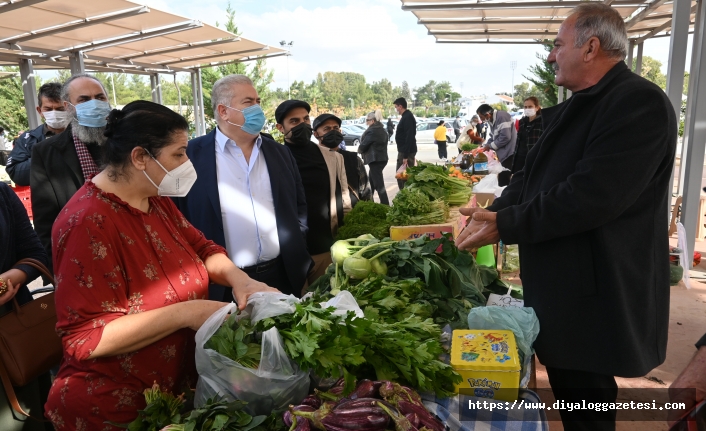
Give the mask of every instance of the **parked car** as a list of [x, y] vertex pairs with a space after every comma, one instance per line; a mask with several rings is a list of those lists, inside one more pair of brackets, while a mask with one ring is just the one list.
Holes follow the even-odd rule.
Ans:
[[341, 129], [344, 137], [344, 141], [347, 147], [350, 145], [357, 146], [360, 144], [360, 139], [364, 131], [360, 128], [353, 125], [342, 125]]
[[[438, 122], [422, 122], [417, 124], [416, 139], [417, 143], [427, 144], [430, 143], [434, 143], [434, 132], [438, 126]], [[452, 125], [447, 121], [444, 125], [446, 128], [446, 136], [447, 142], [455, 142], [455, 136]]]

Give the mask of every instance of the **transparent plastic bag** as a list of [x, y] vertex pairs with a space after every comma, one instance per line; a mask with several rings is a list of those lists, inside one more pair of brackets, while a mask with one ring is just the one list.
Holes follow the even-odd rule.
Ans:
[[[211, 316], [196, 333], [196, 366], [199, 376], [194, 402], [197, 407], [204, 405], [207, 399], [217, 394], [231, 400], [237, 399], [248, 402], [247, 409], [254, 415], [262, 414], [267, 415], [277, 409], [284, 409], [290, 404], [299, 402], [308, 394], [309, 384], [309, 373], [299, 369], [296, 363], [287, 356], [282, 339], [276, 327], [262, 333], [261, 361], [257, 369], [246, 368], [213, 350], [204, 348], [205, 344], [224, 322], [229, 313], [237, 311], [237, 304], [231, 303], [226, 305]], [[280, 313], [268, 316], [284, 314], [286, 301], [281, 294], [271, 294], [271, 298], [254, 298], [248, 301], [248, 308], [238, 318], [250, 317], [253, 309], [257, 309], [261, 316], [266, 314], [260, 308], [274, 307]]]
[[251, 321], [255, 323], [266, 318], [274, 317], [285, 314], [292, 314], [295, 310], [295, 305], [301, 301], [293, 295], [286, 295], [281, 293], [259, 292], [251, 295], [248, 299], [246, 310], [251, 317]]
[[488, 330], [497, 329], [510, 330], [514, 333], [517, 345], [521, 353], [522, 361], [522, 376], [521, 381], [524, 382], [529, 379], [529, 374], [531, 370], [530, 359], [534, 352], [532, 345], [538, 336], [540, 328], [538, 319], [532, 307], [526, 307], [522, 308], [516, 307], [485, 306], [471, 309], [468, 318], [469, 329]]
[[328, 301], [321, 303], [322, 308], [335, 307], [336, 311], [332, 314], [337, 315], [343, 315], [352, 310], [358, 318], [364, 317], [364, 313], [351, 293], [344, 290], [340, 292], [333, 298]]
[[407, 170], [407, 162], [403, 162], [399, 169], [396, 171], [395, 178], [398, 179], [403, 179], [401, 180], [407, 179], [406, 168]]

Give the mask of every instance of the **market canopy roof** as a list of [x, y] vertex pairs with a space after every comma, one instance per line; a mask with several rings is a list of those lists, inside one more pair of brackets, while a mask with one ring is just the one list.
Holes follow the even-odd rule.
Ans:
[[[418, 19], [418, 23], [424, 25], [439, 43], [535, 43], [543, 39], [554, 39], [561, 23], [572, 9], [583, 1], [545, 1], [523, 0], [473, 2], [466, 0], [402, 0], [402, 10], [411, 11]], [[648, 38], [668, 35], [671, 28], [673, 1], [660, 0], [650, 1], [646, 0], [608, 0], [604, 2], [609, 4], [620, 13], [626, 22], [629, 37], [637, 42], [641, 42]], [[691, 31], [693, 26], [696, 9], [696, 0], [692, 0]]]
[[104, 0], [89, 2], [70, 0], [10, 0], [0, 4], [0, 64], [17, 64], [20, 59], [31, 59], [37, 68], [69, 68], [71, 56], [81, 55], [86, 69], [138, 73], [169, 73], [210, 66], [223, 62], [246, 61], [264, 56], [269, 57], [288, 54], [284, 50], [239, 37], [231, 33], [200, 22], [124, 0]]

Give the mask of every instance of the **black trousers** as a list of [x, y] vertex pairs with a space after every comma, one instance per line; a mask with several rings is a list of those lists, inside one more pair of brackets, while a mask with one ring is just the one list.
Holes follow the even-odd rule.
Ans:
[[512, 173], [511, 171], [513, 164], [514, 159], [514, 155], [511, 155], [501, 162], [502, 166], [510, 170], [501, 172], [498, 176], [498, 185], [501, 187], [509, 185], [511, 179]]
[[[287, 276], [286, 270], [281, 256], [276, 259], [276, 263], [263, 272], [250, 271], [245, 271], [250, 278], [261, 282], [270, 286], [278, 289], [285, 294], [292, 294], [300, 298], [303, 286], [292, 286], [292, 285]], [[224, 292], [223, 301], [225, 302], [229, 302], [233, 301], [232, 289], [226, 288]]]
[[447, 144], [446, 140], [442, 141], [435, 140], [436, 145], [437, 143], [438, 149], [438, 154], [440, 159], [446, 159], [447, 157]]
[[[408, 162], [408, 166], [415, 166], [416, 162], [415, 160], [416, 152], [406, 154], [404, 153], [398, 152], [398, 155], [396, 165], [396, 170], [398, 170], [402, 164], [404, 159], [407, 159]], [[398, 178], [397, 183], [400, 190], [405, 186], [406, 180], [399, 180]]]
[[383, 175], [383, 171], [388, 162], [389, 161], [377, 161], [369, 163], [369, 179], [372, 191], [371, 198], [373, 197], [375, 192], [377, 191], [381, 204], [389, 205], [389, 200], [386, 191]]
[[[587, 403], [611, 403], [616, 401], [618, 390], [614, 376], [582, 371], [547, 367], [546, 369], [551, 387], [556, 400], [560, 402], [583, 404], [583, 400]], [[615, 431], [616, 410], [600, 411], [593, 409], [582, 410], [576, 409], [570, 411], [566, 409], [561, 409], [560, 414], [565, 431]]]

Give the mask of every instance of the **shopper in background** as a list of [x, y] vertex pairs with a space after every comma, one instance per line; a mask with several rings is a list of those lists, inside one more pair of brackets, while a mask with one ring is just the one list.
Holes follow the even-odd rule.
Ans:
[[[307, 208], [307, 221], [309, 229], [307, 236], [307, 249], [315, 263], [307, 275], [307, 283], [311, 284], [324, 274], [331, 261], [330, 248], [343, 221], [344, 214], [350, 211], [351, 206], [345, 167], [343, 157], [338, 151], [329, 151], [342, 141], [341, 120], [331, 114], [322, 114], [316, 118], [313, 129], [309, 126], [308, 105], [299, 107], [290, 111], [289, 107], [292, 101], [285, 101], [276, 109], [276, 117], [283, 119], [275, 126], [285, 137], [285, 144], [291, 151], [297, 164], [304, 190]], [[327, 145], [317, 145], [310, 140], [311, 133], [315, 133], [318, 140]], [[288, 112], [287, 116], [278, 114], [278, 112]]]
[[[618, 392], [614, 376], [641, 377], [665, 361], [669, 323], [668, 206], [671, 196], [669, 186], [676, 149], [678, 123], [672, 104], [662, 89], [631, 71], [623, 61], [627, 55], [628, 37], [624, 20], [616, 9], [600, 2], [584, 2], [573, 10], [560, 27], [547, 61], [556, 69], [555, 83], [572, 91], [574, 95], [564, 103], [541, 110], [546, 130], [528, 156], [524, 167], [488, 209], [460, 209], [473, 219], [455, 241], [461, 249], [473, 249], [493, 243], [518, 244], [525, 304], [536, 312], [541, 330], [533, 346], [545, 367], [555, 398], [570, 403], [615, 403]], [[615, 431], [616, 409], [599, 410], [560, 410], [565, 430]], [[645, 119], [659, 119], [660, 127], [645, 127]]]
[[434, 141], [438, 148], [438, 152], [439, 160], [443, 162], [447, 161], [447, 153], [446, 128], [444, 124], [445, 122], [444, 120], [440, 120], [434, 133]]
[[389, 117], [387, 123], [387, 133], [389, 137], [389, 141], [391, 142], [394, 138], [394, 132], [395, 126], [393, 122], [391, 117]]
[[[383, 205], [389, 205], [389, 201], [386, 190], [383, 175], [383, 171], [388, 162], [388, 135], [381, 121], [381, 112], [378, 110], [367, 114], [366, 121], [368, 127], [361, 137], [361, 143], [357, 151], [362, 155], [364, 161], [369, 167], [370, 171], [369, 175], [371, 192], [371, 200], [376, 190], [380, 201]], [[392, 121], [388, 120], [388, 129]]]
[[102, 145], [106, 139], [104, 132], [107, 116], [110, 111], [107, 91], [99, 80], [89, 74], [79, 74], [71, 77], [63, 85], [61, 95], [65, 110], [71, 118], [69, 126], [61, 133], [34, 145], [32, 151], [30, 177], [31, 197], [35, 230], [50, 259], [50, 271], [52, 254], [51, 237], [52, 225], [64, 206], [81, 186], [99, 172], [99, 167], [102, 161]]
[[[31, 224], [24, 206], [15, 193], [7, 184], [0, 182], [0, 247], [3, 251], [0, 255], [0, 292], [0, 317], [13, 311], [12, 299], [16, 298], [21, 306], [33, 299], [27, 285], [39, 276], [38, 271], [29, 265], [14, 265], [20, 260], [26, 258], [35, 259], [46, 265], [48, 258]], [[15, 394], [26, 411], [36, 417], [43, 417], [44, 406], [51, 386], [51, 379], [48, 372], [24, 386], [14, 388]], [[30, 431], [53, 430], [50, 425], [22, 417], [16, 420], [9, 404], [4, 390], [0, 388], [0, 430], [5, 431]]]
[[513, 159], [517, 137], [517, 131], [513, 120], [508, 112], [497, 110], [487, 104], [483, 104], [477, 110], [478, 117], [490, 125], [490, 137], [486, 140], [483, 150], [486, 151], [491, 149], [495, 151], [497, 156], [503, 167], [507, 168], [508, 170], [498, 174], [498, 184], [501, 186], [507, 186], [510, 181]]
[[480, 145], [484, 140], [479, 134], [479, 127], [480, 120], [478, 115], [473, 115], [470, 122], [462, 131], [462, 135], [457, 142], [457, 146], [459, 154], [462, 152], [462, 146], [467, 143], [474, 145]]
[[[393, 102], [397, 113], [401, 116], [395, 134], [395, 140], [397, 145], [398, 155], [396, 165], [396, 171], [405, 163], [409, 166], [415, 166], [415, 159], [417, 151], [416, 136], [416, 121], [413, 114], [407, 108], [407, 102], [404, 98], [400, 97]], [[397, 179], [399, 189], [404, 188], [406, 180]]]
[[13, 182], [20, 186], [30, 186], [30, 173], [32, 150], [35, 144], [64, 131], [71, 120], [70, 114], [66, 109], [61, 99], [62, 84], [55, 82], [51, 82], [42, 85], [38, 92], [38, 104], [37, 111], [45, 123], [32, 130], [24, 133], [16, 139], [8, 157], [6, 170]]
[[[319, 144], [331, 151], [336, 151], [343, 157], [348, 188], [352, 209], [358, 202], [363, 200], [367, 201], [372, 200], [372, 192], [369, 183], [368, 177], [363, 160], [354, 152], [345, 150], [345, 142], [342, 149], [340, 145], [335, 146], [333, 140], [324, 139], [322, 134], [315, 133], [315, 137], [319, 140]], [[315, 124], [314, 131], [322, 124], [317, 117], [314, 122]], [[333, 118], [339, 118], [328, 113], [323, 115], [330, 115], [329, 121], [334, 121]]]
[[537, 98], [531, 95], [524, 102], [524, 115], [519, 123], [519, 128], [513, 161], [512, 170], [513, 175], [523, 169], [527, 155], [531, 149], [535, 146], [543, 132], [543, 124], [541, 114], [541, 107]]
[[454, 142], [457, 142], [461, 133], [461, 127], [459, 119], [459, 116], [457, 115], [453, 123], [453, 127], [455, 136], [455, 138]]

